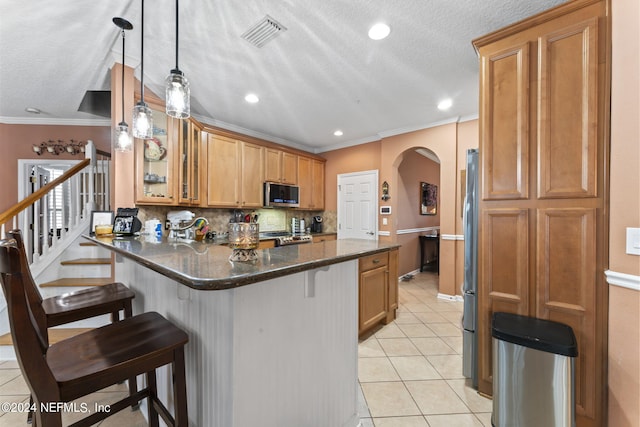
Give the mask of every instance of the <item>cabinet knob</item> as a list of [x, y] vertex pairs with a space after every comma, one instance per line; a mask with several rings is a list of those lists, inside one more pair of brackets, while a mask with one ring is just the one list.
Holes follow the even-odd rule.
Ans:
[[372, 260], [373, 265], [374, 264], [376, 264], [380, 263], [380, 260], [379, 259], [376, 259]]

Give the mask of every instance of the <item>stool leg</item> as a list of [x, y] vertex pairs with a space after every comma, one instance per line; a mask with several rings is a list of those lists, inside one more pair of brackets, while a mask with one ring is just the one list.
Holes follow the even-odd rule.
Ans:
[[[128, 378], [128, 382], [129, 394], [132, 395], [137, 392], [137, 383], [136, 376]], [[123, 314], [124, 319], [132, 317], [132, 307], [131, 300], [127, 300], [124, 305], [124, 316]], [[134, 410], [138, 409], [139, 403], [131, 406], [131, 409]]]
[[62, 421], [60, 412], [42, 412], [38, 409], [35, 414], [34, 425], [38, 427], [62, 427]]
[[158, 413], [154, 406], [154, 401], [157, 401], [157, 389], [156, 374], [155, 370], [146, 373], [147, 381], [147, 385], [149, 389], [148, 408], [148, 417], [149, 427], [159, 427], [159, 418]]
[[174, 350], [173, 375], [173, 381], [175, 412], [175, 427], [188, 427], [188, 420], [186, 386], [184, 351], [184, 346]]
[[27, 424], [33, 424], [33, 412], [31, 408], [32, 408], [33, 404], [33, 396], [31, 395], [30, 394], [29, 409], [27, 417]]

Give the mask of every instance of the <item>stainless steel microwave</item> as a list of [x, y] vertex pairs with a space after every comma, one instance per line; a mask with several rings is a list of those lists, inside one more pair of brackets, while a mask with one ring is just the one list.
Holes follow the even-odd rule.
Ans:
[[300, 200], [299, 195], [299, 186], [282, 184], [270, 182], [264, 182], [264, 207], [299, 207]]

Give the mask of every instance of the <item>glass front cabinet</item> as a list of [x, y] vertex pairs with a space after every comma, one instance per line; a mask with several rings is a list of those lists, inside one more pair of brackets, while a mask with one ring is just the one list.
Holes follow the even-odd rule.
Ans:
[[200, 166], [202, 159], [202, 142], [201, 137], [203, 126], [195, 120], [181, 120], [179, 124], [178, 148], [179, 154], [178, 168], [179, 184], [179, 204], [200, 205], [201, 200]]
[[176, 182], [174, 174], [176, 153], [177, 131], [175, 127], [175, 120], [165, 114], [164, 107], [150, 106], [152, 110], [153, 124], [153, 137], [147, 140], [135, 139], [136, 179], [136, 203], [145, 204], [156, 204], [167, 205], [176, 204]]

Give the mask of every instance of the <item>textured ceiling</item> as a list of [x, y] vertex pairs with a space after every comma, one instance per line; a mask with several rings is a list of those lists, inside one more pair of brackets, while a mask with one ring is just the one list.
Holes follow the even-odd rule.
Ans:
[[[180, 5], [180, 67], [191, 82], [193, 114], [202, 121], [317, 152], [374, 140], [384, 136], [476, 116], [478, 111], [478, 60], [470, 40], [564, 2], [562, 0], [289, 0], [181, 0]], [[126, 18], [135, 26], [127, 32], [126, 63], [140, 73], [140, 0], [57, 0], [0, 0], [0, 123], [99, 123], [104, 118], [77, 111], [86, 90], [109, 90], [109, 70], [115, 61], [122, 61], [119, 29], [110, 21], [115, 15]], [[175, 64], [175, 1], [155, 0], [145, 3], [144, 77], [146, 86], [157, 94], [164, 94], [163, 81]], [[288, 30], [259, 49], [239, 37], [267, 14], [283, 24]], [[368, 27], [379, 20], [391, 25], [391, 36], [379, 42], [367, 38]], [[452, 97], [454, 106], [446, 113], [435, 108], [439, 100]], [[251, 91], [260, 97], [259, 104], [247, 104], [242, 98]], [[39, 108], [43, 113], [35, 115], [24, 112], [26, 107]], [[337, 128], [345, 132], [341, 138], [332, 134]]]

